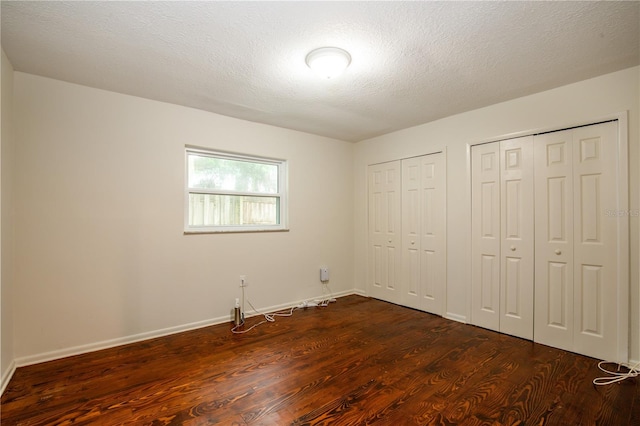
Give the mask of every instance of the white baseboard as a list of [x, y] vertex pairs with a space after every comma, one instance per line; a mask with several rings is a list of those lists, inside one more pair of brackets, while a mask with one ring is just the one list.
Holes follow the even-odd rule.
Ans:
[[466, 324], [467, 323], [467, 319], [466, 316], [456, 314], [448, 312], [443, 316], [446, 319], [452, 320], [458, 322]]
[[15, 360], [12, 360], [6, 371], [2, 372], [0, 383], [0, 394], [1, 396], [4, 392], [7, 386], [14, 374], [16, 370], [16, 364]]
[[[18, 358], [14, 360], [12, 374], [16, 367], [21, 367], [92, 352], [128, 344], [179, 333], [224, 323], [231, 322], [232, 318], [228, 315], [224, 316], [163, 329], [138, 334], [134, 335], [77, 346], [28, 356]], [[261, 313], [249, 312], [249, 308], [245, 314], [246, 319], [264, 313], [269, 313], [289, 308], [293, 306], [297, 306], [304, 301], [309, 301], [320, 298], [321, 299], [326, 296], [320, 296], [311, 298], [258, 309]], [[335, 298], [358, 294], [357, 290], [348, 290], [331, 294]], [[3, 375], [2, 385], [6, 385], [5, 380]]]
[[357, 295], [365, 297], [369, 297], [368, 296], [365, 290], [357, 289], [353, 289], [355, 290], [352, 290], [351, 294]]
[[182, 325], [113, 339], [48, 352], [17, 358], [15, 361], [18, 367], [21, 367], [54, 360], [87, 353], [151, 339], [170, 335], [226, 322], [230, 320], [229, 316], [226, 316]]

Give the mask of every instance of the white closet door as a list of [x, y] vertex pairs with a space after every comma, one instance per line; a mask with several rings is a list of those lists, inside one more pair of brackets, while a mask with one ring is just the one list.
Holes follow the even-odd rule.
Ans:
[[615, 175], [616, 165], [617, 122], [611, 122], [573, 129], [574, 215], [574, 351], [604, 360], [617, 360], [617, 219], [615, 215], [605, 215], [606, 209], [614, 209], [617, 204], [616, 196], [617, 192]]
[[617, 207], [616, 154], [617, 122], [612, 122], [536, 136], [534, 157], [536, 180], [536, 238], [535, 245], [536, 267], [535, 302], [535, 341], [601, 359], [614, 360], [618, 359], [617, 310], [617, 218], [606, 215], [606, 211]]
[[499, 330], [504, 333], [531, 340], [533, 335], [534, 254], [533, 191], [534, 186], [533, 175], [533, 137], [529, 136], [500, 142], [501, 171], [500, 176], [501, 187], [500, 198], [501, 209], [500, 288], [500, 321]]
[[499, 142], [475, 146], [472, 150], [472, 277], [472, 300], [471, 319], [473, 324], [486, 328], [498, 331], [500, 322], [500, 248], [501, 244], [500, 233], [500, 149]]
[[444, 300], [446, 277], [446, 213], [444, 188], [445, 176], [445, 158], [443, 152], [402, 160], [402, 188], [403, 280], [403, 305], [440, 315], [444, 313]]
[[445, 167], [445, 155], [440, 153], [420, 157], [421, 171], [421, 236], [420, 240], [421, 248], [421, 291], [422, 301], [420, 309], [438, 315], [443, 315], [445, 308], [446, 276], [446, 212], [445, 189], [446, 172]]
[[535, 307], [534, 340], [555, 347], [573, 351], [573, 183], [572, 161], [573, 157], [572, 130], [536, 135], [534, 140], [535, 206]]
[[402, 160], [402, 279], [403, 305], [417, 309], [421, 309], [421, 200], [421, 162], [419, 157]]
[[370, 293], [372, 297], [400, 304], [401, 296], [400, 290], [401, 256], [401, 174], [400, 161], [386, 163], [369, 166], [368, 173], [369, 187], [369, 233], [368, 268], [367, 273]]

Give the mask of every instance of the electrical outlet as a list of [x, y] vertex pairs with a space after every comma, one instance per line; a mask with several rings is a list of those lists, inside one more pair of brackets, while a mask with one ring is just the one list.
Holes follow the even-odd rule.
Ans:
[[320, 281], [323, 283], [325, 283], [329, 281], [329, 271], [328, 267], [321, 267], [320, 270]]
[[246, 287], [248, 285], [248, 281], [247, 280], [246, 275], [240, 275], [240, 287]]

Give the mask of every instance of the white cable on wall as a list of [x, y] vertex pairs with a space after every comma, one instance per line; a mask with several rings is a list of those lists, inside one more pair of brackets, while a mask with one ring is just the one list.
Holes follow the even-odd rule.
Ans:
[[[333, 298], [333, 296], [328, 284], [328, 282], [322, 282], [323, 288], [322, 293], [323, 291], [323, 298], [318, 304], [318, 306], [324, 307], [328, 306], [331, 301], [335, 302], [335, 298]], [[329, 294], [327, 298], [326, 293], [328, 291]]]

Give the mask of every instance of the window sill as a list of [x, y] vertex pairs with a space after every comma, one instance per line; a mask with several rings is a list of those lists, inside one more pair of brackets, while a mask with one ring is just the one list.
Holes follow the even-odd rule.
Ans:
[[243, 233], [264, 233], [285, 232], [289, 232], [289, 228], [284, 228], [280, 229], [250, 229], [216, 230], [186, 230], [182, 233], [185, 235], [190, 235], [213, 234], [220, 234]]

